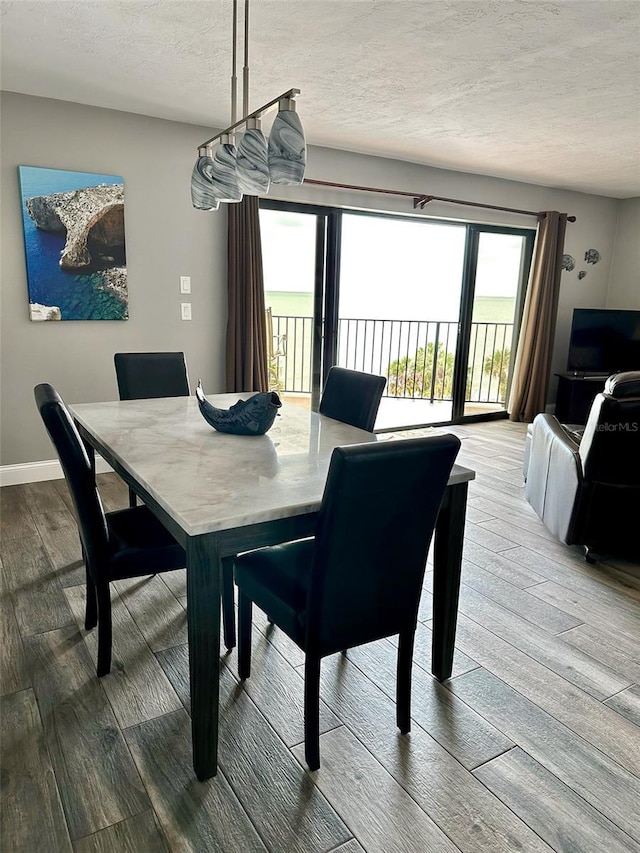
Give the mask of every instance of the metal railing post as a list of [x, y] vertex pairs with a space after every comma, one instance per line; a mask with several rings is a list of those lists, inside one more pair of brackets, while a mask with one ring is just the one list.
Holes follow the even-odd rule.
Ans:
[[[434, 356], [432, 366], [430, 396], [430, 402], [433, 403], [435, 396], [435, 389], [437, 369], [437, 361], [440, 333], [440, 323], [439, 320], [436, 324], [436, 330], [434, 346]], [[426, 356], [426, 349], [425, 354]], [[446, 353], [445, 358], [446, 360]]]

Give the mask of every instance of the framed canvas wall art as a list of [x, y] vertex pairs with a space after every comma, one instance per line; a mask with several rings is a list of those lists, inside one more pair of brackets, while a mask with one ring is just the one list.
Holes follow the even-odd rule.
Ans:
[[19, 166], [19, 173], [27, 273], [30, 319], [35, 321], [52, 320], [128, 320], [128, 300], [124, 216], [124, 183], [122, 177], [90, 173], [24, 166]]

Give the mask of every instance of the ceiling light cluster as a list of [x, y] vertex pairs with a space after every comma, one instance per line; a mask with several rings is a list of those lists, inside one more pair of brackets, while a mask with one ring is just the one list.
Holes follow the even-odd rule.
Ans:
[[[295, 186], [303, 183], [306, 163], [306, 145], [302, 125], [296, 110], [295, 97], [301, 92], [292, 88], [248, 114], [249, 90], [248, 41], [249, 23], [249, 0], [245, 0], [244, 31], [243, 104], [244, 116], [238, 120], [236, 116], [236, 88], [237, 0], [233, 0], [233, 32], [231, 94], [231, 125], [198, 147], [198, 157], [191, 176], [191, 194], [193, 207], [200, 210], [217, 210], [220, 203], [240, 202], [244, 195], [258, 195], [268, 193], [271, 184]], [[277, 106], [278, 110], [268, 141], [261, 128], [262, 116]], [[245, 129], [236, 148], [235, 132], [244, 125]]]

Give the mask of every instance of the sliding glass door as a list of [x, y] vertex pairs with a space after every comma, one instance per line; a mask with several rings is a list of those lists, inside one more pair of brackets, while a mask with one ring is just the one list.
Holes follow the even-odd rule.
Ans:
[[482, 229], [474, 225], [470, 232], [471, 251], [475, 261], [469, 286], [471, 290], [471, 317], [468, 336], [469, 344], [466, 362], [466, 391], [461, 416], [478, 415], [504, 411], [507, 403], [519, 323], [522, 311], [524, 273], [528, 273], [532, 249], [530, 232], [510, 232]]
[[271, 382], [289, 401], [316, 408], [326, 373], [332, 364], [384, 375], [388, 379], [375, 428], [388, 429], [452, 422], [504, 413], [526, 278], [532, 254], [533, 231], [336, 210], [261, 201], [261, 218]]
[[270, 387], [285, 395], [288, 402], [308, 407], [312, 404], [312, 389], [319, 386], [319, 364], [321, 331], [318, 326], [322, 312], [316, 308], [316, 292], [322, 290], [323, 275], [324, 217], [296, 210], [272, 209], [260, 209], [260, 220], [264, 275], [268, 364]]
[[464, 225], [437, 223], [414, 219], [343, 213], [342, 218], [336, 360], [340, 366], [381, 374], [388, 379], [377, 422], [378, 428], [392, 428], [453, 419], [452, 385], [462, 287], [466, 230]]

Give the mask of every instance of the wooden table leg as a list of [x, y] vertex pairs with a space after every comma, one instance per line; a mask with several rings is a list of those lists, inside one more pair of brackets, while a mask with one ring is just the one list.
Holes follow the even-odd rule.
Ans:
[[447, 487], [435, 529], [433, 602], [432, 673], [438, 680], [443, 681], [449, 678], [452, 672], [462, 560], [462, 555], [468, 484], [465, 482]]
[[197, 779], [203, 781], [217, 774], [217, 762], [219, 697], [220, 613], [220, 581], [221, 563], [219, 546], [215, 534], [187, 538], [187, 601], [193, 762]]

